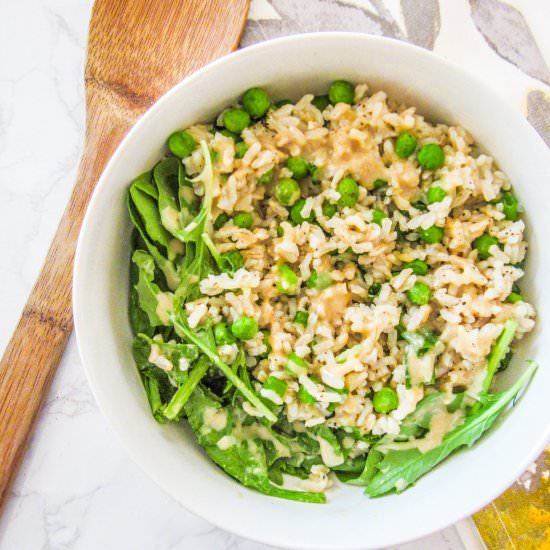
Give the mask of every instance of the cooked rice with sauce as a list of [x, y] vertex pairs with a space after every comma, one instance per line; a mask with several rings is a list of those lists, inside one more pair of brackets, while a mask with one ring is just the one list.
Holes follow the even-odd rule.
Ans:
[[[146, 358], [138, 362], [150, 400], [154, 369], [162, 372], [173, 390], [159, 390], [152, 406], [156, 419], [177, 420], [185, 415], [212, 458], [235, 478], [268, 494], [277, 494], [227, 467], [208, 450], [208, 443], [225, 452], [243, 444], [256, 458], [259, 444], [267, 458], [270, 487], [284, 486], [289, 493], [319, 493], [330, 485], [329, 470], [355, 474], [344, 481], [360, 477], [372, 447], [384, 456], [405, 444], [425, 455], [449, 433], [467, 425], [470, 412], [489, 393], [491, 353], [500, 352], [499, 362], [535, 325], [535, 310], [518, 291], [528, 244], [510, 182], [491, 157], [480, 151], [466, 129], [428, 121], [414, 110], [361, 83], [353, 88], [353, 100], [326, 102], [309, 93], [296, 102], [271, 107], [236, 136], [227, 131], [233, 121], [222, 112], [215, 123], [190, 126], [173, 144], [178, 158], [176, 182], [166, 186], [176, 199], [166, 202], [154, 170], [149, 176], [148, 198], [155, 199], [164, 230], [169, 237], [164, 249], [134, 194], [133, 220], [141, 234], [137, 239], [139, 281], [135, 287], [135, 304], [148, 318], [149, 335], [136, 338], [146, 349]], [[403, 424], [413, 418], [418, 405], [434, 394], [445, 397], [418, 435], [403, 437]], [[255, 396], [255, 404], [218, 370], [219, 365], [192, 336], [211, 330], [210, 349], [225, 366], [244, 364], [232, 369]], [[298, 452], [320, 457], [307, 466], [296, 462], [291, 442], [270, 461], [270, 449], [305, 431], [315, 450]], [[203, 372], [177, 413], [164, 415], [182, 385], [188, 382], [204, 358]], [[190, 243], [200, 242], [210, 268], [188, 277]], [[208, 417], [193, 420], [193, 410], [209, 397]], [[188, 346], [187, 353], [174, 360], [174, 346]], [[401, 491], [412, 481], [399, 478], [392, 486]], [[498, 350], [498, 339], [512, 326], [508, 341]], [[297, 183], [299, 193], [284, 192], [289, 180]], [[184, 156], [176, 152], [182, 141], [191, 145]], [[254, 101], [248, 109], [244, 96], [245, 109], [229, 109], [254, 115]], [[156, 298], [152, 314], [147, 304], [147, 291]], [[199, 220], [198, 207], [208, 202], [206, 216]], [[161, 251], [162, 261], [151, 252], [150, 243]], [[220, 436], [216, 442], [203, 442], [215, 432]], [[145, 290], [144, 277], [157, 286]], [[278, 464], [283, 476], [270, 472]], [[224, 418], [212, 422], [214, 412]], [[264, 413], [266, 405], [276, 420]], [[346, 471], [337, 467], [354, 463]]]

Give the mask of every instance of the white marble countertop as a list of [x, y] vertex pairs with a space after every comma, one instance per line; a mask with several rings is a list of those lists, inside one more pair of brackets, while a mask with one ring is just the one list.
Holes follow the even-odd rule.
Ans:
[[[73, 338], [71, 338], [0, 524], [0, 550], [69, 549], [163, 550], [174, 549], [258, 550], [267, 548], [217, 529], [180, 507], [141, 472], [130, 460], [100, 414], [87, 385]], [[19, 0], [1, 4], [0, 48], [4, 53], [0, 69], [0, 177], [1, 184], [0, 229], [2, 248], [0, 259], [1, 287], [0, 352], [4, 349], [43, 260], [74, 182], [84, 131], [83, 65], [92, 0]], [[550, 36], [544, 27], [550, 18], [550, 4], [541, 0], [399, 0], [254, 0], [243, 44], [248, 44], [276, 36], [303, 31], [339, 29], [384, 34], [414, 42], [462, 65], [491, 84], [513, 107], [521, 109], [550, 145], [550, 72]], [[452, 528], [399, 548], [410, 550], [475, 548]]]

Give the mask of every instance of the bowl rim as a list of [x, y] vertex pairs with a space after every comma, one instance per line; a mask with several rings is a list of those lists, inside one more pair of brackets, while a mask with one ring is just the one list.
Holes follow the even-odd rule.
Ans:
[[[97, 183], [85, 213], [77, 245], [73, 271], [73, 313], [77, 345], [87, 380], [101, 413], [116, 434], [132, 461], [140, 467], [142, 471], [187, 510], [205, 519], [215, 526], [249, 540], [285, 548], [318, 549], [319, 545], [302, 544], [298, 545], [281, 544], [276, 535], [267, 532], [264, 536], [253, 536], [220, 517], [212, 517], [202, 511], [196, 512], [191, 498], [186, 501], [158, 474], [146, 467], [129, 436], [108, 412], [107, 402], [95, 382], [93, 360], [86, 355], [80, 335], [86, 331], [81, 296], [84, 289], [81, 284], [83, 257], [89, 252], [82, 246], [83, 236], [90, 231], [90, 214], [96, 207], [101, 189], [105, 186], [111, 171], [126, 145], [148, 120], [155, 117], [157, 112], [180, 88], [210, 72], [215, 72], [230, 59], [245, 58], [259, 52], [267, 51], [281, 43], [293, 43], [297, 46], [312, 39], [325, 38], [339, 40], [358, 39], [385, 47], [389, 46], [411, 51], [419, 58], [444, 66], [460, 74], [461, 79], [469, 81], [479, 88], [491, 94], [499, 109], [506, 111], [509, 117], [516, 119], [513, 123], [523, 126], [523, 130], [549, 155], [546, 145], [536, 131], [518, 111], [514, 109], [484, 81], [464, 68], [443, 58], [431, 51], [401, 40], [358, 32], [324, 31], [290, 35], [268, 40], [240, 49], [214, 60], [181, 80], [166, 92], [144, 113], [119, 144], [106, 165]], [[498, 488], [480, 498], [471, 498], [472, 504], [445, 521], [441, 520], [430, 526], [409, 535], [399, 534], [398, 530], [388, 536], [387, 545], [392, 546], [412, 541], [443, 529], [471, 515], [496, 498], [516, 480], [542, 451], [550, 439], [550, 421], [545, 431], [533, 440], [530, 449], [525, 451], [523, 461], [508, 469], [509, 475], [498, 484]], [[363, 544], [346, 544], [339, 549], [356, 550], [368, 548]], [[323, 549], [334, 548], [323, 545]]]

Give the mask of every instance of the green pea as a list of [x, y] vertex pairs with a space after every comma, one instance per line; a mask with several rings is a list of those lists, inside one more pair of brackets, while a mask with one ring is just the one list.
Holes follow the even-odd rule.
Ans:
[[220, 132], [223, 136], [228, 137], [232, 139], [236, 142], [240, 139], [238, 135], [224, 128], [225, 129], [220, 130]]
[[337, 190], [340, 195], [340, 199], [338, 200], [338, 204], [343, 207], [353, 207], [357, 203], [359, 195], [359, 187], [357, 183], [354, 179], [348, 177], [343, 179], [338, 183]]
[[414, 274], [421, 276], [425, 276], [428, 271], [428, 265], [424, 260], [416, 259], [403, 265], [402, 269], [408, 269], [408, 268], [412, 269]]
[[258, 325], [257, 321], [253, 318], [244, 316], [238, 318], [232, 323], [231, 328], [231, 332], [237, 339], [242, 340], [248, 340], [253, 338], [257, 334], [258, 330]]
[[445, 155], [443, 149], [438, 144], [432, 143], [422, 145], [417, 154], [417, 160], [424, 169], [431, 170], [435, 170], [443, 166], [445, 159]]
[[380, 226], [382, 225], [382, 220], [386, 218], [387, 216], [385, 212], [379, 209], [374, 209], [372, 215], [372, 222]]
[[223, 345], [232, 344], [236, 341], [235, 337], [224, 322], [216, 324], [213, 328], [214, 336], [215, 341], [217, 345]]
[[518, 201], [513, 194], [509, 193], [504, 193], [499, 201], [502, 205], [502, 210], [505, 216], [505, 219], [512, 221], [516, 221], [518, 217]]
[[253, 217], [251, 213], [245, 212], [237, 212], [233, 219], [233, 223], [238, 227], [246, 229], [250, 229], [253, 224]]
[[379, 178], [375, 180], [374, 181], [372, 185], [374, 190], [379, 190], [388, 186], [388, 182], [385, 180]]
[[219, 158], [219, 152], [215, 150], [211, 149], [209, 149], [211, 160], [211, 161], [213, 164], [217, 162]]
[[447, 192], [443, 188], [439, 186], [433, 186], [428, 189], [426, 194], [426, 198], [429, 205], [430, 204], [440, 202], [447, 196]]
[[485, 260], [491, 256], [490, 249], [493, 245], [498, 245], [498, 240], [493, 236], [486, 233], [472, 241], [474, 248], [478, 251], [478, 255], [481, 259]]
[[398, 157], [403, 158], [407, 158], [413, 154], [416, 148], [417, 144], [417, 139], [411, 132], [405, 131], [399, 134], [396, 141], [394, 150]]
[[300, 385], [299, 388], [298, 393], [298, 397], [303, 403], [308, 404], [312, 404], [316, 403], [316, 400], [308, 391], [303, 385]]
[[278, 396], [283, 397], [288, 387], [288, 385], [285, 381], [278, 378], [274, 376], [269, 376], [263, 385], [263, 389], [270, 391], [272, 391], [278, 395]]
[[412, 288], [407, 291], [407, 295], [411, 302], [417, 305], [425, 305], [429, 303], [431, 296], [431, 291], [429, 287], [424, 283], [416, 281]]
[[185, 131], [179, 131], [174, 133], [169, 137], [168, 142], [168, 146], [171, 153], [177, 157], [184, 158], [190, 155], [196, 147], [197, 143], [191, 134]]
[[373, 399], [373, 406], [375, 411], [379, 413], [388, 413], [397, 408], [399, 404], [399, 399], [396, 391], [389, 387], [385, 387], [375, 393]]
[[322, 205], [322, 212], [325, 217], [330, 218], [331, 218], [336, 214], [337, 210], [337, 206], [334, 204], [327, 201], [324, 201]]
[[309, 315], [306, 311], [300, 310], [295, 313], [293, 322], [298, 325], [307, 326]]
[[263, 116], [268, 111], [271, 104], [268, 94], [262, 88], [254, 87], [247, 90], [244, 94], [242, 100], [243, 107], [252, 118], [257, 119]]
[[299, 282], [298, 277], [291, 267], [286, 264], [280, 264], [277, 268], [279, 274], [277, 283], [277, 287], [279, 291], [283, 294], [295, 294], [299, 289]]
[[443, 239], [444, 233], [444, 229], [440, 227], [436, 226], [432, 226], [424, 230], [421, 226], [417, 231], [422, 241], [428, 244], [434, 244], [439, 242]]
[[230, 273], [234, 273], [239, 269], [244, 266], [244, 259], [241, 254], [238, 250], [233, 250], [220, 255], [220, 264], [223, 270]]
[[294, 178], [301, 179], [307, 176], [309, 172], [309, 165], [307, 161], [301, 157], [289, 157], [286, 163], [287, 168], [292, 172]]
[[284, 233], [284, 229], [279, 225], [276, 230], [277, 236], [279, 237], [283, 237]]
[[313, 223], [315, 216], [313, 210], [310, 213], [306, 219], [302, 215], [302, 210], [305, 204], [305, 199], [299, 199], [291, 208], [290, 213], [290, 217], [293, 223], [297, 225], [303, 223], [305, 220], [309, 223]]
[[272, 168], [264, 173], [258, 178], [257, 183], [259, 185], [266, 185], [270, 183], [272, 181], [274, 172]]
[[331, 286], [334, 282], [331, 276], [327, 273], [320, 273], [313, 271], [307, 280], [306, 283], [309, 288], [314, 288], [320, 290], [326, 289]]
[[279, 202], [283, 205], [288, 206], [292, 206], [300, 197], [301, 192], [300, 188], [298, 184], [294, 179], [290, 178], [281, 178], [275, 188], [275, 196]]
[[248, 146], [244, 141], [241, 141], [235, 144], [235, 157], [238, 159], [242, 159], [246, 153], [249, 147]]
[[330, 103], [330, 101], [328, 95], [316, 95], [311, 102], [320, 112], [322, 112], [327, 108]]
[[230, 109], [224, 112], [223, 117], [223, 123], [226, 128], [232, 132], [240, 135], [243, 130], [250, 125], [250, 117], [248, 113], [244, 110], [234, 108], [236, 109]]
[[285, 365], [285, 369], [287, 373], [293, 376], [297, 377], [303, 374], [307, 374], [307, 370], [308, 366], [306, 361], [301, 357], [293, 352], [289, 354], [287, 362]]
[[525, 301], [522, 295], [518, 293], [514, 292], [513, 292], [508, 295], [506, 301], [512, 304], [514, 304], [521, 301]]
[[354, 102], [354, 86], [349, 82], [342, 80], [339, 80], [332, 82], [329, 88], [328, 95], [329, 100], [332, 105], [336, 105], [338, 103], [346, 103], [352, 105]]
[[226, 213], [221, 213], [221, 214], [217, 216], [213, 224], [214, 230], [218, 230], [228, 222], [230, 218], [229, 217]]

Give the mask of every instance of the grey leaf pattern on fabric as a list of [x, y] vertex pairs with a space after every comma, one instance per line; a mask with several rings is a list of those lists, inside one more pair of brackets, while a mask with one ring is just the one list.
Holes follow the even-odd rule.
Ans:
[[404, 39], [403, 34], [385, 6], [382, 0], [370, 0], [377, 13], [335, 0], [273, 0], [269, 2], [280, 16], [281, 20], [248, 21], [240, 46], [247, 46], [264, 40], [286, 35], [309, 32], [322, 31], [353, 31]]
[[405, 40], [424, 48], [433, 49], [440, 28], [439, 0], [401, 0], [401, 8], [406, 29], [406, 36], [390, 13], [383, 0], [369, 0], [375, 11], [349, 4], [343, 0], [270, 0], [271, 5], [281, 17], [281, 20], [250, 21], [247, 26], [241, 42], [241, 47], [275, 37], [305, 32], [337, 30], [363, 32]]
[[408, 41], [419, 46], [429, 49], [433, 49], [440, 29], [440, 17], [439, 4], [438, 0], [401, 0], [401, 9], [405, 23]]
[[498, 55], [510, 62], [529, 75], [550, 84], [550, 71], [522, 14], [512, 6], [499, 0], [470, 0], [471, 12], [474, 23], [489, 45]]
[[550, 147], [550, 96], [539, 90], [534, 90], [529, 93], [527, 97], [527, 119], [540, 135], [548, 146]]

